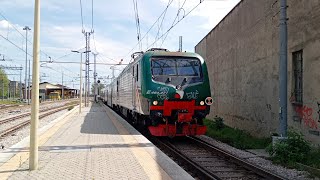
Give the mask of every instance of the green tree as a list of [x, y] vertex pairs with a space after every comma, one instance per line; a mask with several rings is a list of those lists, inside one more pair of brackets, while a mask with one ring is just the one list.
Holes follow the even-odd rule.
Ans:
[[[97, 83], [97, 88], [98, 92], [102, 92], [101, 91], [101, 89], [105, 88], [105, 85], [102, 83]], [[94, 94], [94, 84], [92, 84], [91, 89], [92, 94]], [[99, 94], [101, 93], [97, 93]]]
[[8, 92], [9, 80], [7, 76], [7, 75], [4, 70], [0, 67], [0, 98], [1, 100], [3, 96], [7, 97], [8, 96]]

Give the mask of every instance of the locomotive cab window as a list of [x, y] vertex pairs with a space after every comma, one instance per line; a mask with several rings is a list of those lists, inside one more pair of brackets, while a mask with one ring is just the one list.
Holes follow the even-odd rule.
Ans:
[[168, 57], [170, 58], [154, 58], [151, 60], [152, 74], [152, 75], [157, 76], [165, 75], [168, 76], [189, 76], [200, 77], [201, 73], [200, 61], [198, 59], [194, 58], [172, 58]]

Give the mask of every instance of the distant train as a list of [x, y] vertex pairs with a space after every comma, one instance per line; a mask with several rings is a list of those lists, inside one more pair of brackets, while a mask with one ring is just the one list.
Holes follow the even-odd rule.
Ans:
[[173, 136], [200, 135], [205, 134], [207, 128], [203, 124], [203, 120], [210, 111], [210, 106], [213, 102], [211, 95], [210, 86], [206, 64], [202, 57], [195, 53], [179, 52], [169, 52], [167, 49], [153, 48], [144, 53], [142, 52], [134, 53], [131, 57], [135, 60], [127, 66], [105, 89], [104, 94], [102, 98], [107, 105], [125, 116], [132, 124], [139, 124], [147, 127], [152, 135], [157, 136]]

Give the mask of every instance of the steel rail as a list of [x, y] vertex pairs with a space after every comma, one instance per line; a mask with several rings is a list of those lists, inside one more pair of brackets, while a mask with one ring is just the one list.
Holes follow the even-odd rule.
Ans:
[[[31, 115], [31, 112], [26, 113], [15, 116], [11, 117], [0, 120], [0, 124], [4, 124], [5, 123], [14, 121], [19, 119], [22, 118], [26, 117]], [[49, 109], [47, 108], [39, 110], [39, 112], [44, 112], [49, 111], [51, 110], [61, 108], [59, 107], [54, 107]], [[70, 105], [72, 105], [71, 103]]]
[[[193, 161], [188, 157], [184, 155], [178, 150], [171, 145], [166, 141], [161, 140], [157, 138], [151, 137], [152, 138], [152, 142], [165, 149], [163, 150], [165, 151], [169, 151], [168, 153], [172, 156], [176, 157], [180, 163], [181, 163], [185, 166], [187, 166], [189, 170], [193, 172], [195, 174], [202, 179], [220, 179], [219, 177], [207, 170], [202, 168], [199, 164]], [[150, 139], [150, 137], [147, 138]]]
[[[32, 121], [30, 119], [25, 121], [21, 123], [19, 123], [19, 124], [9, 128], [1, 132], [0, 133], [0, 137], [4, 137], [4, 136], [9, 134], [27, 125]], [[50, 111], [39, 116], [39, 119], [41, 119], [45, 117], [55, 113], [69, 108], [70, 106], [71, 105], [66, 105], [68, 106], [61, 107]]]
[[256, 166], [247, 161], [244, 160], [236, 156], [235, 156], [228, 152], [211, 144], [196, 137], [187, 137], [190, 139], [203, 147], [215, 152], [219, 153], [219, 154], [228, 158], [232, 161], [241, 166], [259, 175], [268, 179], [279, 179], [281, 180], [288, 179], [277, 174], [271, 172], [258, 166]]

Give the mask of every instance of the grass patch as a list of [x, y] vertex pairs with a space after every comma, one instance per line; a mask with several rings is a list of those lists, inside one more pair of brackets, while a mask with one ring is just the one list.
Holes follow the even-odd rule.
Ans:
[[217, 121], [215, 121], [207, 119], [204, 120], [204, 123], [207, 127], [207, 131], [206, 135], [213, 138], [221, 141], [239, 149], [263, 149], [267, 147], [271, 142], [271, 138], [257, 138], [252, 136], [248, 133], [242, 130], [236, 129], [234, 129], [223, 124], [223, 119], [218, 117], [214, 119]]
[[310, 153], [310, 154], [307, 155], [307, 158], [304, 164], [310, 166], [314, 168], [320, 169], [320, 149], [318, 148], [316, 149], [312, 149]]
[[20, 101], [16, 100], [9, 101], [7, 100], [3, 100], [5, 101], [0, 100], [0, 104], [9, 104], [7, 105], [16, 104], [22, 104]]

